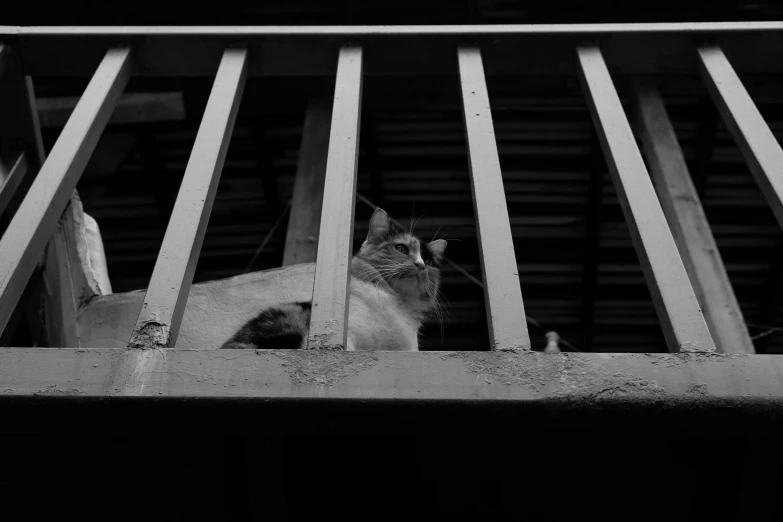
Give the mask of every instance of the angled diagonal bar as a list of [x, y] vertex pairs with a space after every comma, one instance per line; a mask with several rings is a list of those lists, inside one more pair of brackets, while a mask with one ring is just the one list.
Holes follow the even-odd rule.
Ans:
[[472, 46], [458, 48], [458, 59], [465, 129], [469, 160], [469, 169], [477, 227], [486, 306], [491, 346], [496, 350], [531, 349], [520, 285], [498, 153], [480, 49]]
[[117, 48], [108, 50], [76, 107], [10, 224], [0, 241], [0, 330], [3, 330], [55, 227], [81, 175], [130, 76], [130, 48]]
[[322, 211], [326, 164], [328, 152], [331, 115], [331, 105], [325, 97], [315, 96], [308, 103], [304, 124], [292, 199], [292, 203], [283, 256], [283, 266], [304, 263], [316, 262], [318, 236]]
[[654, 80], [638, 78], [634, 84], [634, 97], [641, 126], [641, 136], [652, 179], [664, 213], [672, 230], [674, 238], [718, 351], [724, 353], [756, 353], [713, 235], [662, 98]]
[[780, 226], [783, 227], [783, 150], [748, 93], [720, 47], [716, 46], [706, 46], [698, 49], [702, 78], [717, 108], [743, 155], [753, 176], [760, 187]]
[[577, 52], [584, 93], [603, 149], [629, 230], [670, 352], [715, 352], [715, 347], [695, 294], [660, 205], [648, 173], [600, 50], [597, 46], [578, 47]]
[[129, 348], [167, 348], [175, 346], [203, 240], [245, 84], [247, 67], [247, 51], [243, 49], [229, 49], [224, 52], [184, 176], [138, 319], [129, 342]]

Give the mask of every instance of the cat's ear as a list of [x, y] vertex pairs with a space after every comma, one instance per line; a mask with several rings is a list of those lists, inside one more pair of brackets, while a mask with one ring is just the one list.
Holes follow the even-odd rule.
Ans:
[[369, 226], [369, 230], [366, 243], [377, 244], [382, 242], [388, 238], [391, 228], [390, 220], [386, 212], [380, 208], [376, 208], [370, 220]]
[[442, 259], [445, 250], [447, 245], [447, 241], [443, 239], [438, 239], [428, 243], [429, 249], [433, 256], [434, 257], [439, 260]]

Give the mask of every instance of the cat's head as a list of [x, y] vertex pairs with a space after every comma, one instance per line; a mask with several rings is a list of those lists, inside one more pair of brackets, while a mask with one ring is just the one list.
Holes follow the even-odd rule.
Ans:
[[436, 301], [440, 283], [440, 266], [447, 243], [443, 238], [428, 242], [397, 226], [392, 222], [386, 212], [378, 207], [373, 214], [370, 220], [368, 235], [358, 254], [377, 269], [385, 280], [395, 291], [424, 300], [428, 299]]

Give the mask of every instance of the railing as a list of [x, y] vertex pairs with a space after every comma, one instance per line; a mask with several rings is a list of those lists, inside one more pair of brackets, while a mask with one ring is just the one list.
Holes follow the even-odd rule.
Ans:
[[[417, 398], [510, 398], [524, 401], [615, 389], [608, 397], [656, 399], [669, 393], [681, 397], [777, 397], [783, 361], [772, 355], [730, 359], [702, 355], [753, 353], [753, 347], [654, 79], [655, 73], [693, 73], [698, 70], [781, 225], [783, 220], [783, 152], [742, 84], [732, 64], [742, 72], [782, 72], [783, 22], [643, 25], [367, 27], [152, 27], [0, 28], [3, 110], [16, 110], [12, 118], [4, 118], [0, 131], [22, 150], [0, 190], [0, 213], [22, 178], [36, 176], [0, 242], [0, 329], [5, 327], [131, 74], [177, 76], [217, 74], [135, 330], [119, 365], [116, 350], [22, 350], [0, 353], [2, 378], [13, 393], [24, 394], [48, 386], [62, 386], [75, 374], [88, 395], [219, 395], [227, 393], [193, 378], [180, 387], [173, 375], [203, 374], [203, 367], [240, 387], [243, 395], [320, 397], [326, 385], [333, 397]], [[459, 74], [491, 345], [497, 354], [462, 354], [446, 357], [434, 354], [297, 352], [278, 355], [176, 351], [177, 337], [206, 226], [247, 76], [336, 74], [323, 206], [330, 218], [321, 220], [308, 348], [345, 347], [363, 74]], [[673, 359], [664, 355], [545, 355], [531, 353], [485, 77], [486, 72], [527, 77], [543, 74], [579, 77], [670, 352], [691, 353]], [[45, 162], [28, 76], [91, 75], [92, 79]], [[606, 63], [620, 74], [635, 75], [634, 98], [654, 188]], [[23, 368], [46, 367], [44, 374], [20, 373]], [[479, 385], [472, 374], [488, 377]]]

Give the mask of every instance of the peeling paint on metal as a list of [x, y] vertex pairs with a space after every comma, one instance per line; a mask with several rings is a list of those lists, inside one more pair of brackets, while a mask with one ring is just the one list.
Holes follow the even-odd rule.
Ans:
[[336, 333], [334, 329], [337, 322], [336, 319], [329, 319], [324, 324], [325, 332], [320, 334], [313, 334], [308, 337], [307, 349], [311, 350], [315, 349], [320, 350], [344, 350], [344, 346], [340, 343], [336, 343], [332, 342], [332, 338]]
[[152, 349], [157, 348], [166, 348], [170, 347], [170, 326], [156, 321], [145, 321], [138, 329], [134, 331], [131, 339], [129, 343], [130, 348]]
[[273, 351], [274, 355], [285, 361], [282, 365], [286, 372], [294, 383], [301, 385], [325, 385], [330, 386], [347, 377], [371, 368], [379, 362], [377, 356], [371, 353], [347, 352], [309, 350], [305, 352], [297, 351]]
[[315, 334], [308, 337], [307, 350], [321, 350], [340, 351], [344, 350], [344, 346], [339, 343], [334, 343], [330, 342], [334, 332], [330, 332], [323, 334]]

